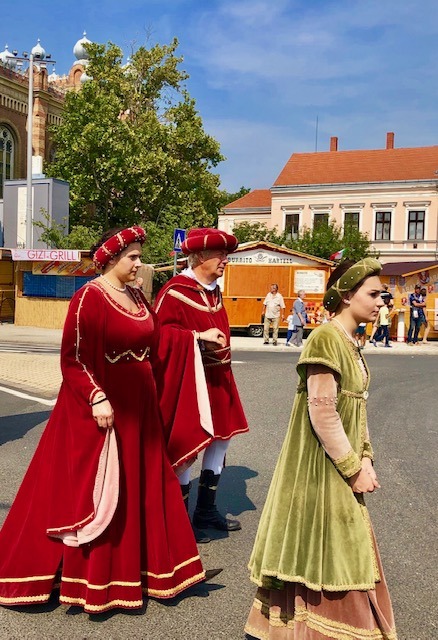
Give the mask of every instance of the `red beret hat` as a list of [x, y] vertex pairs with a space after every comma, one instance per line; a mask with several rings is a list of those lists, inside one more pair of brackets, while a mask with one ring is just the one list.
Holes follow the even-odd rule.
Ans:
[[189, 231], [184, 242], [182, 243], [181, 248], [182, 252], [186, 255], [207, 250], [225, 250], [229, 253], [235, 251], [238, 245], [238, 241], [235, 236], [214, 228], [197, 228]]
[[112, 236], [97, 249], [93, 257], [93, 261], [97, 269], [101, 269], [113, 258], [119, 254], [132, 243], [137, 242], [144, 244], [146, 237], [146, 233], [144, 229], [135, 225], [134, 226], [124, 229]]

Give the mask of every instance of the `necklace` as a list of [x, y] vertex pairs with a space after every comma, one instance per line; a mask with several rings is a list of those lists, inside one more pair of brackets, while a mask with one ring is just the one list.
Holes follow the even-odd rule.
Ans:
[[119, 292], [125, 292], [127, 288], [126, 285], [123, 287], [118, 287], [110, 282], [104, 275], [99, 276], [113, 289]]
[[336, 322], [341, 328], [347, 337], [353, 344], [357, 345], [357, 340], [350, 335], [344, 326], [337, 318], [333, 318], [332, 321]]

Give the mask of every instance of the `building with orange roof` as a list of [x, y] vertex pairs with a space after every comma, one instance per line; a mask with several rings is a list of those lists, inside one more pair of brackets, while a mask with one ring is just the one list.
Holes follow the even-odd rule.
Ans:
[[379, 252], [382, 262], [438, 260], [438, 146], [398, 149], [394, 147], [394, 135], [391, 131], [387, 136], [385, 149], [339, 151], [337, 137], [331, 138], [330, 152], [293, 153], [270, 189], [253, 191], [223, 208], [219, 216], [219, 228], [229, 232], [239, 222], [263, 222], [270, 228], [277, 228], [279, 232], [287, 231], [291, 237], [296, 237], [302, 227], [312, 228], [318, 224], [327, 224], [329, 220], [343, 227], [347, 224], [353, 224], [370, 238], [373, 248]]

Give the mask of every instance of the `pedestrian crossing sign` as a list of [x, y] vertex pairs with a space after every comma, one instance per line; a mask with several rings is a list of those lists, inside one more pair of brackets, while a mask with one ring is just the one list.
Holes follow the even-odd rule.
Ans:
[[174, 245], [173, 250], [176, 252], [181, 252], [181, 246], [184, 241], [185, 241], [186, 235], [186, 230], [184, 229], [180, 229], [176, 228], [178, 229], [174, 229]]

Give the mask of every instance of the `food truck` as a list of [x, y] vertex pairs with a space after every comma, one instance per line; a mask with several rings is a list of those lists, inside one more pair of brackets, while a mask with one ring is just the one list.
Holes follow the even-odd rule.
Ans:
[[[289, 314], [298, 291], [305, 290], [307, 295], [305, 301], [309, 322], [306, 329], [311, 329], [318, 324], [327, 280], [335, 263], [331, 261], [296, 251], [264, 241], [255, 241], [241, 244], [235, 252], [229, 255], [228, 262], [221, 284], [224, 302], [232, 329], [245, 329], [249, 336], [260, 337], [263, 332], [262, 316], [264, 299], [272, 284], [277, 284], [285, 302], [285, 318]], [[286, 322], [280, 324], [280, 329], [287, 330]]]

